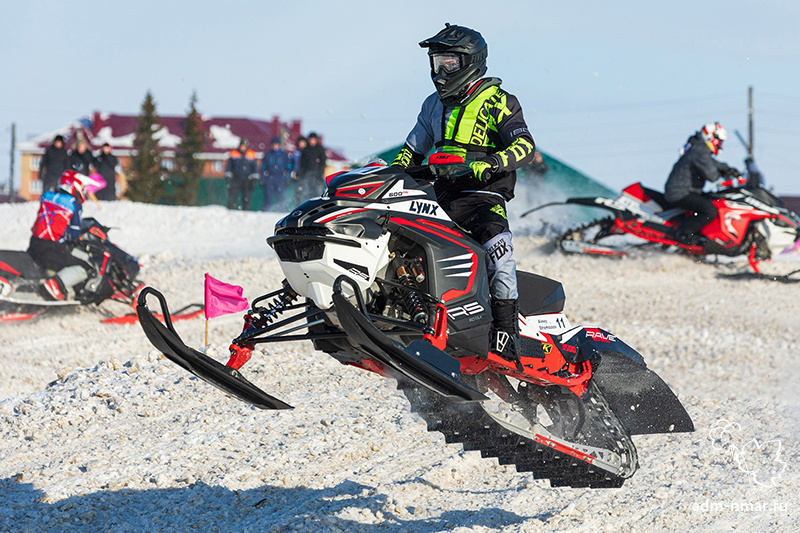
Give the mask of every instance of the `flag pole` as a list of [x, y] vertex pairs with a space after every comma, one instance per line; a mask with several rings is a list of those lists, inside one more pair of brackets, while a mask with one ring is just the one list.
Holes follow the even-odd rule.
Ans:
[[209, 322], [207, 317], [205, 320], [205, 345], [207, 348], [209, 344], [208, 341], [208, 336]]

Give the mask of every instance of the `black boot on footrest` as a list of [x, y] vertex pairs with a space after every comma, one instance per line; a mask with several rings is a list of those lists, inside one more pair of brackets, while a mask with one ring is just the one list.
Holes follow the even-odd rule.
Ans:
[[521, 344], [518, 322], [518, 300], [492, 300], [491, 309], [493, 318], [492, 329], [490, 330], [489, 351], [509, 361], [516, 363], [518, 371], [522, 371], [519, 355]]

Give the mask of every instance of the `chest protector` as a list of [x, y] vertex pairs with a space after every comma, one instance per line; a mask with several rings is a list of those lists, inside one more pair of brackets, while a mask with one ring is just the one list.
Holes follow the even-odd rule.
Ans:
[[[503, 114], [510, 114], [505, 101], [507, 96], [496, 86], [490, 86], [482, 91], [473, 99], [464, 105], [450, 109], [449, 114], [446, 107], [442, 118], [442, 140], [437, 147], [443, 152], [461, 156], [468, 162], [476, 160], [503, 149], [496, 146], [499, 141], [497, 126], [497, 120], [502, 118]], [[498, 111], [502, 116], [494, 116]]]

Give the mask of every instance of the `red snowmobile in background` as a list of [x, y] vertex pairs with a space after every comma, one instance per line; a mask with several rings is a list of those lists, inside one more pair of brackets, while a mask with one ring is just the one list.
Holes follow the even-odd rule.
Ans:
[[[436, 201], [432, 179], [473, 179], [462, 159], [460, 166], [447, 164], [404, 170], [378, 163], [330, 177], [325, 195], [305, 202], [280, 221], [268, 243], [274, 248], [286, 278], [282, 287], [254, 300], [245, 316], [243, 331], [233, 340], [227, 365], [184, 344], [173, 327], [164, 297], [149, 286], [137, 297], [140, 322], [151, 343], [179, 366], [241, 400], [263, 409], [288, 409], [292, 406], [266, 393], [242, 376], [243, 365], [254, 355], [255, 344], [307, 340], [342, 363], [393, 378], [416, 412], [426, 420], [429, 430], [441, 432], [447, 440], [546, 480], [553, 486], [618, 487], [638, 469], [638, 458], [631, 435], [693, 431], [693, 422], [676, 396], [635, 350], [604, 329], [572, 325], [562, 312], [565, 298], [560, 282], [518, 270], [521, 344], [520, 362], [508, 361], [487, 350], [491, 320], [485, 251], [469, 234], [452, 222]], [[157, 299], [164, 316], [164, 324], [147, 307], [148, 295]]]
[[[144, 285], [137, 277], [140, 271], [138, 260], [111, 242], [108, 237], [109, 228], [101, 224], [92, 217], [82, 219], [80, 237], [74, 245], [87, 253], [92, 268], [86, 281], [76, 286], [75, 299], [63, 301], [49, 298], [42, 284], [54, 273], [42, 270], [25, 251], [0, 250], [0, 322], [15, 322], [33, 319], [49, 309], [73, 307], [101, 303], [109, 299], [132, 306], [137, 290]], [[191, 318], [202, 313], [202, 306], [193, 303], [176, 313], [175, 319]], [[136, 314], [129, 314], [103, 319], [104, 323], [131, 323], [137, 320]], [[199, 310], [188, 310], [192, 307], [201, 307]]]
[[[594, 197], [572, 197], [563, 202], [547, 204], [528, 211], [523, 216], [549, 205], [573, 204], [600, 208], [610, 211], [613, 216], [600, 219], [566, 232], [558, 240], [558, 247], [565, 253], [620, 256], [634, 248], [652, 244], [678, 247], [692, 255], [746, 256], [755, 273], [759, 272], [759, 262], [770, 258], [795, 245], [800, 239], [800, 216], [784, 207], [782, 201], [764, 188], [743, 188], [744, 178], [722, 181], [718, 192], [708, 193], [718, 211], [718, 217], [703, 228], [700, 234], [708, 239], [701, 245], [691, 245], [678, 240], [676, 234], [681, 221], [690, 213], [665, 201], [663, 193], [636, 183], [626, 187], [618, 198]], [[620, 236], [635, 236], [647, 242], [634, 244]]]
[[86, 218], [82, 220], [80, 237], [75, 246], [87, 252], [93, 270], [86, 281], [77, 287], [74, 300], [59, 301], [48, 297], [42, 285], [52, 274], [41, 269], [25, 251], [0, 250], [0, 322], [20, 321], [34, 318], [49, 308], [97, 304], [108, 299], [132, 303], [136, 289], [142, 284], [136, 278], [141, 267], [136, 259], [112, 243], [108, 238], [108, 228], [91, 218]]

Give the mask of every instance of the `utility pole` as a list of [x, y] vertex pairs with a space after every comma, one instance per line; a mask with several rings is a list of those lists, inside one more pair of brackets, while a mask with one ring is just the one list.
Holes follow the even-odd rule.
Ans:
[[12, 123], [11, 127], [10, 170], [8, 184], [9, 182], [9, 202], [13, 204], [15, 200], [14, 191], [14, 165], [15, 143], [15, 123]]
[[748, 89], [748, 111], [749, 131], [749, 135], [747, 147], [748, 157], [752, 159], [753, 157], [753, 139], [754, 135], [753, 118], [754, 111], [753, 100], [753, 88], [751, 85]]

